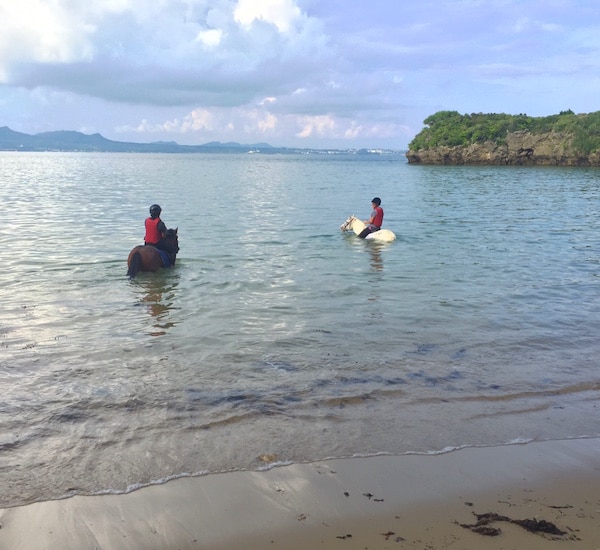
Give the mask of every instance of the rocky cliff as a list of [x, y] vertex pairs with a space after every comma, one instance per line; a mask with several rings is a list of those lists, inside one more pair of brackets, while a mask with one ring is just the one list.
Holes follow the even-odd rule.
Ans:
[[600, 166], [600, 151], [594, 151], [586, 156], [576, 152], [573, 146], [573, 136], [554, 132], [535, 134], [525, 131], [518, 131], [507, 134], [504, 144], [490, 141], [453, 147], [441, 146], [425, 149], [414, 150], [410, 149], [406, 154], [409, 164], [444, 165], [541, 165], [564, 166]]

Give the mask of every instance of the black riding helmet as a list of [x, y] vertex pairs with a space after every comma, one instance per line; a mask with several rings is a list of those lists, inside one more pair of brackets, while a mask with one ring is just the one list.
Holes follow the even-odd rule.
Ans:
[[381, 202], [381, 199], [378, 197], [374, 197], [371, 202], [377, 205], [378, 206], [380, 206]]
[[149, 212], [152, 218], [154, 218], [159, 217], [162, 210], [161, 208], [158, 204], [154, 204], [149, 208]]

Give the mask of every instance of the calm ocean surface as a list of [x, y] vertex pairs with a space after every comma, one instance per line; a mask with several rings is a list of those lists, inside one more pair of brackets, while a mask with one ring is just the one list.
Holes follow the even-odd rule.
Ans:
[[[408, 166], [402, 155], [372, 156], [66, 154], [0, 153], [0, 292], [0, 507], [73, 495], [123, 491], [183, 475], [265, 467], [264, 454], [280, 463], [383, 453], [435, 453], [459, 447], [600, 435], [600, 169]], [[181, 250], [175, 268], [129, 280], [125, 277], [128, 251], [143, 240], [143, 222], [151, 203], [160, 203], [167, 226], [179, 228]], [[366, 219], [374, 195], [382, 197], [386, 226], [399, 237], [388, 246], [362, 241], [338, 230], [350, 213]]]

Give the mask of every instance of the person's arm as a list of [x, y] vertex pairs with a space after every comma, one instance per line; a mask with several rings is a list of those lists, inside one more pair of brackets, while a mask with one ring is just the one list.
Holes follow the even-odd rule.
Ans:
[[163, 238], [166, 236], [167, 228], [164, 222], [162, 220], [157, 224], [157, 228], [158, 230], [161, 234]]

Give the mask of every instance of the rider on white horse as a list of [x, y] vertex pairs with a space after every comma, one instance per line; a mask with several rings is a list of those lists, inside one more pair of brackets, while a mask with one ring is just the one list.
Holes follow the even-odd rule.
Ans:
[[357, 236], [360, 238], [366, 238], [367, 235], [373, 232], [380, 230], [383, 222], [384, 212], [380, 205], [381, 205], [381, 199], [378, 197], [374, 197], [371, 202], [373, 209], [369, 220], [365, 220], [366, 228]]

